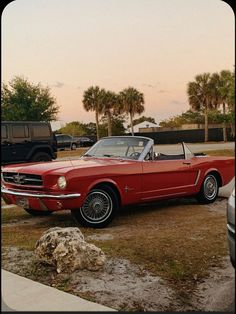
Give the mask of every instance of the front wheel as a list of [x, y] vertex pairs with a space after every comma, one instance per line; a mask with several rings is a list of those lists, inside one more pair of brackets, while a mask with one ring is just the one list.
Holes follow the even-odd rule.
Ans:
[[33, 216], [47, 216], [53, 213], [51, 212], [53, 211], [44, 211], [36, 210], [29, 208], [24, 208], [26, 212], [32, 215]]
[[108, 225], [112, 221], [116, 214], [118, 210], [119, 204], [117, 196], [113, 189], [108, 186], [102, 186], [102, 187], [91, 190], [86, 197], [82, 205], [79, 209], [75, 209], [71, 210], [72, 215], [75, 220], [79, 223], [85, 227], [102, 228]]
[[200, 203], [205, 204], [214, 202], [217, 197], [219, 188], [219, 185], [217, 179], [214, 174], [208, 174], [205, 178], [202, 184], [201, 189], [197, 196], [197, 199]]

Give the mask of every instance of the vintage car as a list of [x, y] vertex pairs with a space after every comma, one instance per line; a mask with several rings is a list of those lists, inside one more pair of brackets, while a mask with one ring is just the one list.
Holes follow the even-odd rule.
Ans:
[[103, 138], [95, 144], [81, 157], [75, 160], [45, 162], [11, 165], [6, 166], [2, 168], [2, 196], [5, 201], [22, 207], [29, 213], [33, 215], [47, 215], [55, 211], [66, 209], [70, 209], [74, 218], [83, 226], [100, 228], [109, 224], [115, 216], [119, 208], [124, 205], [185, 196], [194, 196], [202, 203], [213, 203], [217, 197], [219, 187], [228, 183], [234, 177], [234, 158], [226, 157], [212, 157], [201, 154], [193, 154], [185, 143], [181, 143], [181, 152], [177, 154], [164, 154], [158, 151], [154, 152], [154, 141], [148, 137], [124, 136]]

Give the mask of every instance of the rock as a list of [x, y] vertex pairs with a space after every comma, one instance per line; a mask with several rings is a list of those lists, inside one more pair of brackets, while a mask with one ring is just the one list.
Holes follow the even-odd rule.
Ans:
[[74, 227], [70, 227], [66, 228], [54, 227], [56, 228], [51, 228], [44, 232], [40, 238], [36, 243], [35, 251], [36, 257], [38, 261], [43, 262], [56, 267], [58, 273], [63, 272], [71, 272], [78, 269], [85, 269], [89, 270], [94, 271], [101, 269], [105, 263], [106, 259], [104, 252], [99, 248], [92, 244], [85, 242], [84, 237], [79, 228]]

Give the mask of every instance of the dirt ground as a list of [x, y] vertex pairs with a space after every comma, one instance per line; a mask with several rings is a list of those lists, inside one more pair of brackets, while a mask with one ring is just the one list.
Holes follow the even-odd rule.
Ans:
[[[58, 213], [46, 218], [40, 218], [25, 216], [5, 222], [2, 227], [3, 236], [2, 245], [2, 268], [9, 271], [99, 303], [118, 310], [137, 311], [234, 311], [234, 270], [230, 263], [228, 256], [226, 234], [226, 199], [219, 199], [214, 204], [206, 205], [200, 205], [190, 200], [173, 200], [169, 202], [161, 202], [147, 207], [141, 206], [137, 209], [132, 207], [122, 211], [109, 228], [99, 230], [81, 229], [85, 236], [86, 241], [94, 243], [104, 249], [107, 256], [107, 261], [103, 270], [93, 272], [84, 270], [75, 272], [71, 274], [57, 274], [54, 268], [36, 261], [33, 250], [25, 247], [22, 243], [18, 245], [16, 240], [9, 237], [9, 232], [21, 233], [27, 230], [40, 230], [35, 236], [37, 239], [42, 231], [56, 225], [71, 225], [72, 223], [69, 213]], [[193, 273], [191, 266], [196, 259], [196, 265], [202, 266]], [[187, 255], [182, 256], [186, 250], [190, 250], [189, 261], [185, 261]], [[205, 245], [205, 249], [194, 254], [198, 247]], [[177, 261], [174, 265], [169, 264], [169, 259]], [[170, 268], [160, 268], [165, 262]], [[164, 241], [168, 237], [169, 244]], [[199, 254], [204, 255], [197, 260]], [[172, 248], [178, 253], [172, 252]], [[172, 239], [171, 230], [174, 235]], [[179, 247], [181, 242], [183, 248]]]

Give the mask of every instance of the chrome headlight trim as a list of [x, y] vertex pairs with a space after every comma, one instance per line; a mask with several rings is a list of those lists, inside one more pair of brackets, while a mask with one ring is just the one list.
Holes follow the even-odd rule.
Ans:
[[60, 176], [57, 181], [57, 184], [59, 188], [63, 190], [64, 189], [66, 188], [67, 184], [66, 178], [64, 176]]

